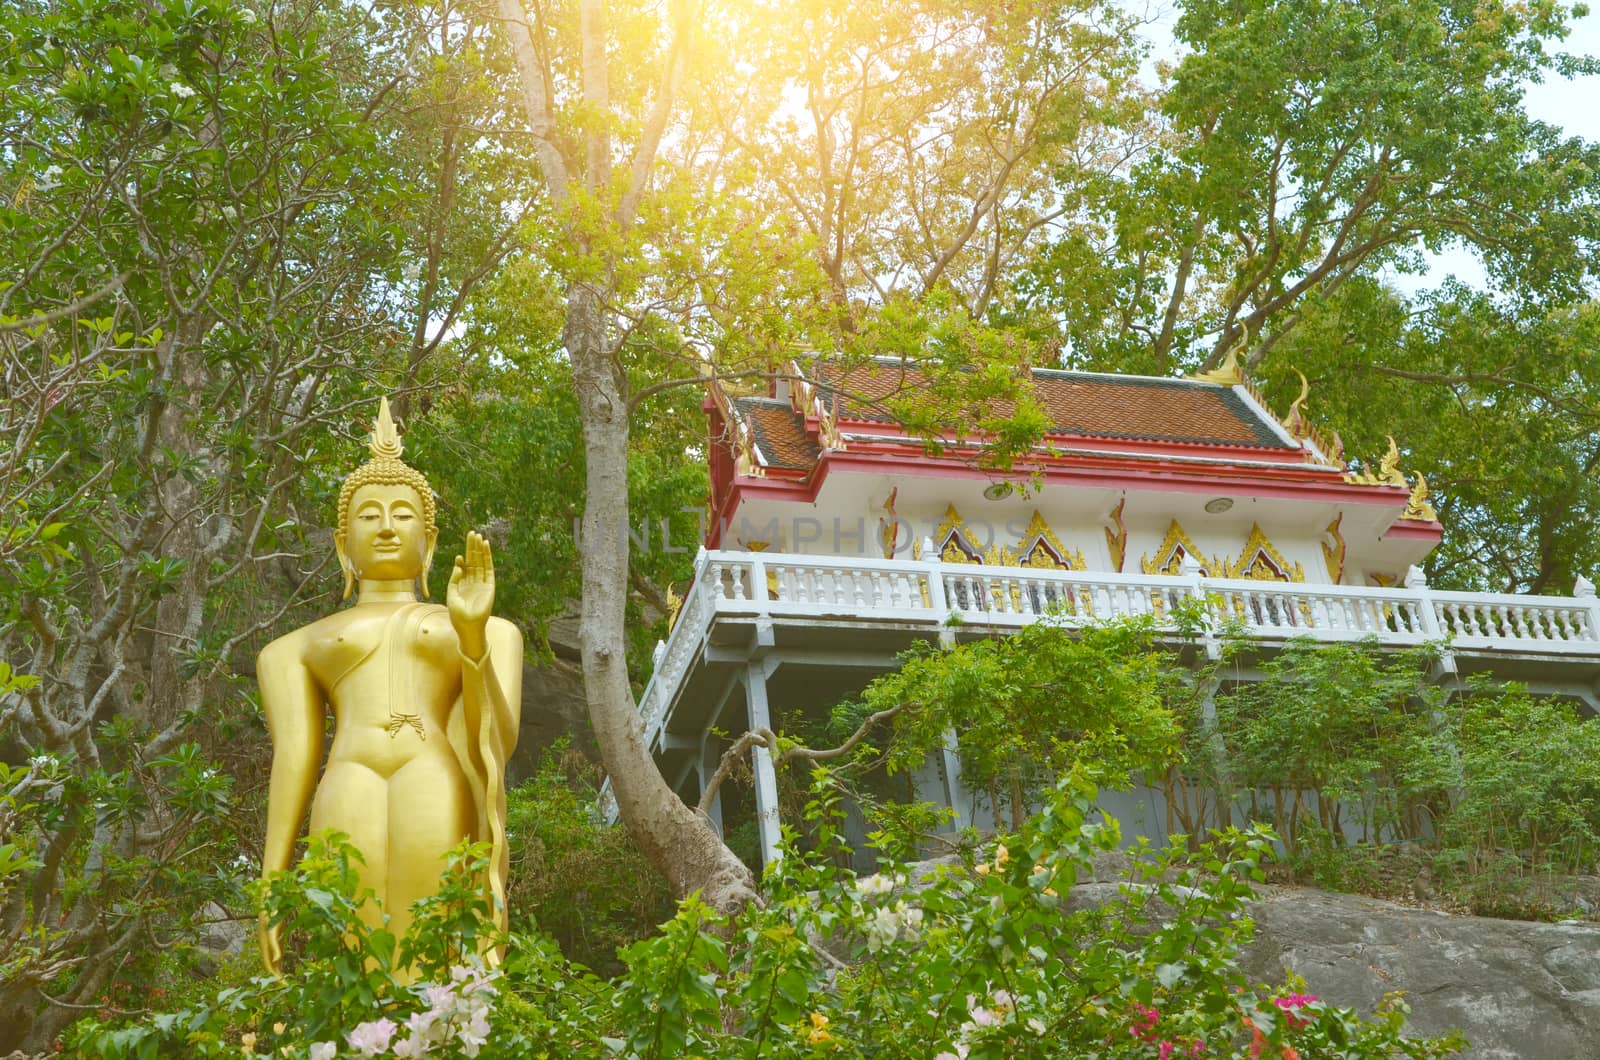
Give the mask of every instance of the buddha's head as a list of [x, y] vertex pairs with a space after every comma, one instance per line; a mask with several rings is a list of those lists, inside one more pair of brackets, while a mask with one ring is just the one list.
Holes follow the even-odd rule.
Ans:
[[423, 597], [428, 595], [427, 579], [437, 538], [435, 497], [424, 476], [401, 460], [402, 446], [384, 398], [368, 443], [372, 458], [349, 475], [341, 487], [335, 545], [344, 577], [344, 599], [349, 597], [356, 580], [409, 581], [420, 578]]

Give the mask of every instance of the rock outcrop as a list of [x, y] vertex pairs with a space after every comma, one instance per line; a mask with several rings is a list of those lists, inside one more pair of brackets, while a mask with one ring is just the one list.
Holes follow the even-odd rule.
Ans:
[[1244, 956], [1244, 969], [1255, 980], [1275, 984], [1290, 970], [1303, 976], [1322, 999], [1370, 1014], [1387, 992], [1402, 991], [1412, 1011], [1407, 1028], [1420, 1037], [1459, 1029], [1472, 1043], [1466, 1056], [1482, 1060], [1577, 1060], [1600, 1057], [1600, 924], [1571, 921], [1553, 924], [1461, 916], [1357, 896], [1290, 887], [1268, 887], [1253, 906], [1257, 937]]

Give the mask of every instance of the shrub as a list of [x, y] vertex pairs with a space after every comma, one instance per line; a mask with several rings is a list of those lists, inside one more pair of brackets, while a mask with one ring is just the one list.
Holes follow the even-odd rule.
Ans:
[[538, 774], [509, 793], [507, 817], [512, 863], [508, 901], [513, 922], [535, 920], [569, 958], [607, 975], [621, 970], [617, 949], [650, 933], [674, 908], [668, 883], [633, 844], [624, 829], [597, 827], [594, 814], [595, 768], [573, 749], [565, 736], [546, 750]]
[[[1370, 1021], [1316, 999], [1296, 980], [1270, 992], [1249, 985], [1238, 967], [1239, 948], [1252, 933], [1246, 907], [1274, 838], [1265, 830], [1219, 832], [1193, 861], [1177, 850], [1142, 854], [1120, 897], [1098, 910], [1076, 910], [1063, 898], [1097, 851], [1118, 845], [1117, 824], [1095, 818], [1096, 787], [1073, 769], [1046, 795], [1044, 809], [982, 857], [943, 865], [915, 880], [906, 864], [863, 878], [838, 867], [840, 796], [827, 770], [819, 770], [808, 814], [820, 847], [809, 855], [792, 847], [767, 880], [766, 900], [728, 921], [691, 896], [656, 935], [624, 948], [625, 975], [610, 983], [599, 981], [565, 960], [548, 940], [512, 936], [506, 965], [498, 974], [473, 963], [491, 924], [486, 904], [472, 886], [482, 852], [460, 851], [442, 893], [422, 903], [411, 936], [399, 943], [359, 921], [348, 849], [319, 839], [298, 870], [273, 878], [265, 908], [286, 925], [300, 955], [289, 976], [222, 992], [213, 1004], [124, 1027], [85, 1024], [74, 1043], [84, 1055], [104, 1057], [283, 1055], [324, 1060], [335, 1055], [548, 1057], [708, 1058], [783, 1060], [819, 1057], [962, 1060], [1062, 1057], [1440, 1057], [1462, 1045], [1457, 1039], [1417, 1040], [1403, 1036], [1404, 1005], [1393, 999]], [[393, 973], [397, 952], [427, 982], [404, 987]]]

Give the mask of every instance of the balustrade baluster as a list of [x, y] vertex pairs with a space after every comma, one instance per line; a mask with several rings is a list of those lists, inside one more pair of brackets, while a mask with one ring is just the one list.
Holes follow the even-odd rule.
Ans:
[[748, 598], [745, 589], [745, 565], [741, 563], [731, 565], [732, 583], [733, 592], [731, 597], [736, 600], [744, 600]]
[[709, 582], [715, 595], [719, 598], [726, 598], [726, 589], [723, 582], [723, 564], [719, 562], [712, 562], [709, 566], [710, 577]]

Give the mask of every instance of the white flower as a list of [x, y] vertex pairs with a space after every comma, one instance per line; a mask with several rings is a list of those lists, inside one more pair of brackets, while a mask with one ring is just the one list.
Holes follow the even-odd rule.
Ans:
[[428, 1053], [428, 1043], [425, 1038], [414, 1035], [394, 1044], [393, 1053], [395, 1057], [416, 1059], [426, 1057]]
[[379, 1020], [362, 1023], [347, 1035], [348, 1044], [361, 1055], [366, 1057], [377, 1056], [387, 1050], [397, 1026], [393, 1021], [386, 1017]]
[[62, 171], [60, 165], [52, 164], [45, 169], [35, 181], [35, 188], [40, 191], [48, 191], [58, 186]]
[[869, 952], [876, 953], [885, 945], [892, 941], [898, 936], [900, 925], [898, 916], [894, 909], [885, 907], [875, 910], [868, 923], [867, 940]]
[[174, 64], [168, 62], [159, 67], [157, 72], [161, 77], [173, 82], [180, 76], [180, 72]]
[[174, 81], [170, 84], [169, 89], [171, 94], [181, 99], [187, 99], [192, 97], [196, 94], [194, 89], [181, 82]]
[[430, 1007], [436, 1015], [448, 1017], [449, 1013], [453, 1011], [456, 999], [453, 988], [447, 985], [428, 984], [424, 987]]
[[252, 9], [244, 8], [239, 11], [238, 17], [241, 22], [246, 25], [254, 25], [257, 21], [257, 15]]
[[331, 1041], [324, 1041], [312, 1044], [309, 1051], [309, 1060], [334, 1060], [337, 1050], [336, 1042]]
[[924, 911], [919, 907], [907, 906], [904, 901], [897, 903], [896, 908], [903, 930], [910, 939], [916, 939], [920, 932], [924, 917]]
[[857, 880], [855, 888], [861, 896], [879, 895], [889, 893], [895, 884], [891, 877], [880, 874], [876, 874]]

